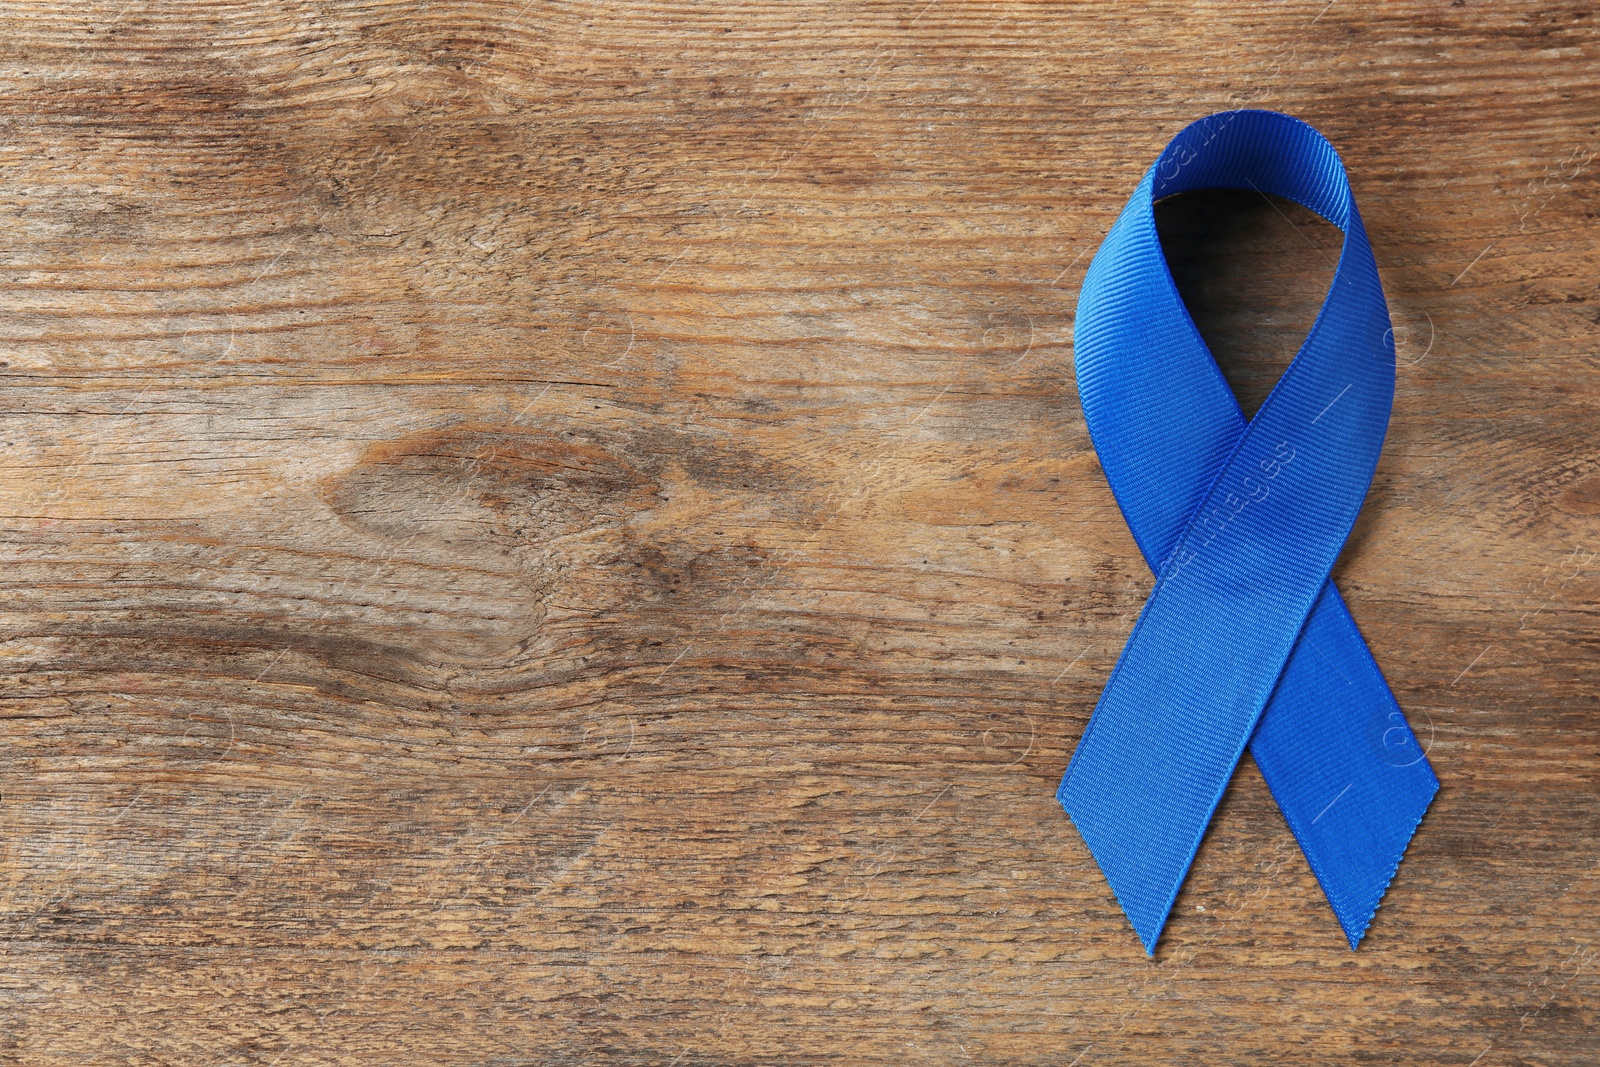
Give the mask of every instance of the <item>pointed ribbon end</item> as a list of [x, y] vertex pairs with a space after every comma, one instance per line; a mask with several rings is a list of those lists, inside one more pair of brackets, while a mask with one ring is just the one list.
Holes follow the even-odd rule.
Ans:
[[1369, 848], [1370, 861], [1364, 872], [1348, 871], [1322, 879], [1337, 918], [1352, 950], [1356, 950], [1372, 923], [1412, 839], [1439, 789], [1438, 781], [1424, 761], [1417, 769], [1421, 772], [1412, 778], [1409, 797], [1393, 799], [1397, 812], [1409, 806], [1412, 819], [1391, 824], [1390, 839], [1372, 841]]

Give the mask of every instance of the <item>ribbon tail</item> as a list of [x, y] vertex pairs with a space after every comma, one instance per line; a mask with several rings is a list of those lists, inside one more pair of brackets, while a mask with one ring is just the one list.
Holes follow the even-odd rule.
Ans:
[[1250, 743], [1250, 751], [1353, 949], [1367, 930], [1415, 831], [1440, 784], [1331, 580], [1320, 594]]
[[[1220, 793], [1205, 809], [1198, 831], [1179, 835], [1154, 834], [1148, 837], [1130, 835], [1127, 823], [1107, 816], [1106, 808], [1091, 796], [1075, 795], [1070, 775], [1058, 789], [1057, 797], [1091, 853], [1148, 955], [1153, 956], [1159, 939]], [[1094, 789], [1086, 780], [1078, 782], [1079, 789]], [[1192, 848], [1173, 847], [1181, 842], [1192, 842]], [[1196, 797], [1196, 803], [1204, 805], [1203, 799]]]

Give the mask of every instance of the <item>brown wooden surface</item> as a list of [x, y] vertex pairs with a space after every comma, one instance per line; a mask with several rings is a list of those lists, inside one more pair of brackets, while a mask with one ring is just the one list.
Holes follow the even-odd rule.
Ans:
[[[1600, 695], [1600, 19], [1586, 4], [1330, 3], [1164, 5], [932, 2], [568, 3], [188, 2], [8, 3], [0, 13], [4, 436], [0, 1060], [26, 1064], [1274, 1064], [1575, 1065], [1600, 1063], [1596, 700]], [[1186, 121], [1241, 102], [1293, 111], [1318, 125], [1343, 151], [1386, 280], [1403, 366], [1383, 464], [1336, 576], [1444, 784], [1361, 951], [1352, 954], [1252, 764], [1239, 771], [1151, 962], [1051, 793], [1151, 583], [1089, 448], [1070, 368], [1073, 307], [1087, 258], [1158, 148]], [[1338, 246], [1327, 224], [1256, 198], [1200, 195], [1162, 209], [1170, 260], [1247, 405], [1258, 403], [1314, 316]]]

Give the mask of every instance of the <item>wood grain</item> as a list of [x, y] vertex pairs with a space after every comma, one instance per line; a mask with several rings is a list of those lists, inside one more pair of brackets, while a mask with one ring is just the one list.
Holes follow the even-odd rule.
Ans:
[[[0, 8], [1, 387], [4, 395], [0, 1060], [22, 1064], [1233, 1064], [1584, 1065], [1598, 1062], [1600, 695], [1600, 18], [1584, 3], [1091, 4], [964, 2], [90, 2]], [[1444, 784], [1361, 951], [1351, 953], [1252, 764], [1240, 769], [1151, 962], [1051, 793], [1151, 583], [1090, 449], [1070, 372], [1073, 308], [1086, 261], [1154, 153], [1188, 120], [1241, 103], [1292, 111], [1319, 126], [1344, 153], [1387, 285], [1403, 366], [1384, 462], [1336, 577]], [[1169, 261], [1243, 400], [1257, 404], [1316, 313], [1337, 244], [1326, 224], [1265, 200], [1204, 194], [1162, 206]]]

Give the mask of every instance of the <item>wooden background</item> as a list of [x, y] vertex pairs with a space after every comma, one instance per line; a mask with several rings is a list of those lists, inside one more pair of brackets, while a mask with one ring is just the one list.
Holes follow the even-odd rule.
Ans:
[[[1086, 4], [971, 2], [166, 2], [8, 3], [0, 11], [1, 553], [0, 1060], [27, 1065], [554, 1064], [1241, 1064], [1576, 1065], [1600, 1063], [1600, 743], [1600, 17], [1584, 2]], [[1444, 784], [1360, 952], [1351, 952], [1252, 764], [1240, 769], [1151, 962], [1051, 793], [1151, 583], [1089, 448], [1070, 368], [1074, 300], [1089, 257], [1146, 165], [1186, 121], [1242, 103], [1299, 113], [1342, 149], [1385, 276], [1403, 363], [1385, 459], [1336, 576]], [[1199, 195], [1163, 207], [1169, 258], [1219, 359], [1253, 409], [1310, 325], [1338, 249], [1327, 224], [1256, 197]]]

